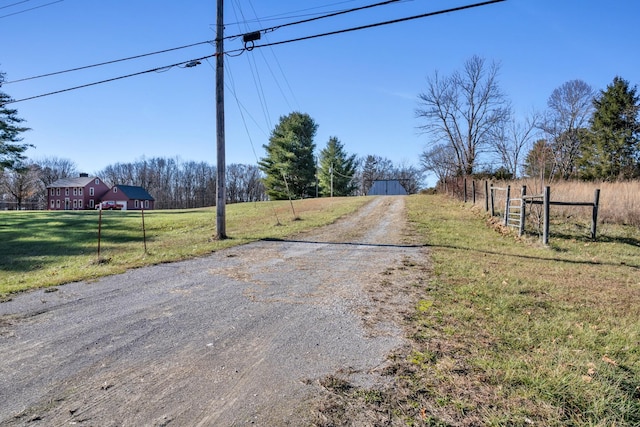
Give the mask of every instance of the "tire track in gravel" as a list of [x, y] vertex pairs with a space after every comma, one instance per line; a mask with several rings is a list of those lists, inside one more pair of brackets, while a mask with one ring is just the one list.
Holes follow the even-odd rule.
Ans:
[[387, 381], [381, 374], [387, 364], [386, 356], [404, 343], [395, 308], [411, 302], [401, 294], [379, 286], [383, 275], [402, 270], [403, 264], [424, 257], [424, 248], [403, 244], [405, 226], [404, 197], [377, 197], [351, 216], [321, 229], [287, 240], [262, 241], [221, 251], [204, 258], [138, 269], [90, 283], [81, 282], [62, 286], [57, 293], [30, 292], [0, 305], [0, 426], [37, 426], [88, 425], [112, 426], [169, 425], [308, 425], [314, 422], [316, 401], [327, 391], [321, 386], [322, 379], [338, 373], [355, 386], [372, 388]]

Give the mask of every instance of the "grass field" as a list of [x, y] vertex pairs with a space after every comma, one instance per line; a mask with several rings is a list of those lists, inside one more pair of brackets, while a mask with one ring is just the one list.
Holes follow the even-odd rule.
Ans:
[[231, 239], [215, 241], [215, 208], [188, 210], [166, 210], [146, 211], [144, 215], [147, 252], [144, 246], [141, 212], [104, 211], [102, 215], [100, 253], [98, 258], [98, 233], [99, 211], [14, 211], [0, 212], [0, 298], [6, 298], [11, 293], [28, 289], [52, 286], [79, 280], [88, 280], [107, 275], [119, 273], [131, 268], [200, 256], [227, 247], [265, 238], [279, 238], [332, 222], [365, 203], [368, 198], [354, 198], [312, 199], [293, 201], [293, 211], [289, 202], [269, 202], [237, 204], [226, 206], [226, 231]]
[[405, 362], [414, 367], [408, 379], [414, 392], [408, 404], [428, 408], [440, 417], [416, 420], [416, 425], [443, 425], [638, 426], [640, 420], [640, 228], [608, 227], [596, 243], [561, 231], [551, 232], [551, 247], [542, 247], [537, 238], [520, 239], [492, 224], [479, 207], [472, 207], [441, 196], [417, 196], [409, 199], [411, 223], [424, 243], [430, 247], [432, 277], [413, 319], [413, 350]]

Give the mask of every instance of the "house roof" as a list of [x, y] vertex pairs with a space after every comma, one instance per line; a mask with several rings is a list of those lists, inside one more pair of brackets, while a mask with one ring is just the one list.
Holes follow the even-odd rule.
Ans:
[[126, 195], [130, 199], [145, 200], [149, 200], [154, 201], [155, 199], [143, 188], [139, 186], [120, 185], [116, 185], [119, 191]]
[[63, 178], [56, 181], [47, 186], [47, 188], [72, 187], [84, 187], [94, 181], [98, 177], [86, 177], [82, 176], [84, 177]]

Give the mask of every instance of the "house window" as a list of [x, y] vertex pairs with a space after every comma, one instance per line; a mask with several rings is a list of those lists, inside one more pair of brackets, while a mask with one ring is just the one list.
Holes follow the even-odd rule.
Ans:
[[139, 200], [135, 200], [134, 204], [135, 208], [139, 208]]
[[56, 200], [56, 208], [57, 208], [59, 209], [61, 205], [60, 204], [60, 200], [58, 200], [60, 199]]
[[90, 199], [89, 202], [89, 206], [92, 210], [95, 206], [95, 204], [93, 199]]
[[73, 189], [73, 195], [76, 196], [77, 196], [77, 189], [75, 186]]
[[56, 188], [56, 196], [60, 196], [60, 188]]
[[52, 209], [55, 207], [55, 201], [53, 200], [51, 200], [50, 204]]
[[92, 187], [90, 187], [89, 191], [89, 195], [92, 196], [94, 196], [94, 188]]
[[53, 196], [55, 195], [55, 190], [56, 189], [52, 188], [50, 190], [50, 195]]
[[117, 193], [118, 188], [116, 187], [113, 188], [113, 193]]
[[149, 200], [145, 200], [144, 203], [145, 208], [149, 208]]
[[81, 187], [79, 188], [78, 189], [78, 195], [81, 196], [83, 195], [83, 188]]
[[99, 179], [95, 179], [95, 181], [94, 181], [96, 185], [99, 185], [100, 184], [100, 180]]
[[74, 199], [73, 202], [73, 209], [77, 209], [77, 199]]
[[65, 196], [69, 196], [69, 188], [67, 188], [69, 187], [65, 188]]

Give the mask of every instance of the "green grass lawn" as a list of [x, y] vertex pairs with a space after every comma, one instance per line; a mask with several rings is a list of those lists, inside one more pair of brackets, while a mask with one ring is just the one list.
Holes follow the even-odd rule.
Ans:
[[223, 248], [265, 238], [280, 238], [332, 222], [341, 216], [353, 211], [370, 199], [362, 197], [300, 200], [293, 202], [294, 213], [289, 202], [265, 202], [228, 205], [226, 209], [226, 231], [230, 238], [220, 241], [214, 240], [216, 220], [215, 208], [187, 210], [162, 210], [146, 211], [144, 215], [147, 249], [145, 253], [141, 212], [103, 211], [100, 232], [100, 255], [98, 258], [98, 235], [99, 211], [12, 211], [0, 212], [0, 298], [7, 298], [9, 294], [30, 289], [58, 285], [74, 281], [92, 279], [106, 275], [119, 273], [131, 268], [201, 256]]
[[416, 370], [410, 376], [415, 388], [414, 404], [430, 408], [444, 420], [456, 420], [455, 425], [626, 426], [640, 426], [640, 229], [609, 226], [600, 228], [598, 241], [591, 242], [584, 231], [558, 221], [551, 226], [550, 247], [542, 247], [537, 236], [520, 239], [496, 226], [481, 210], [441, 196], [414, 196], [409, 199], [410, 221], [421, 241], [430, 248], [432, 276], [413, 320], [413, 352], [406, 361]]

